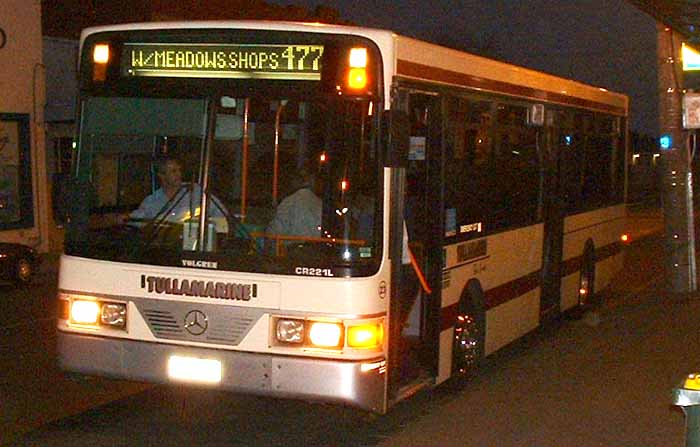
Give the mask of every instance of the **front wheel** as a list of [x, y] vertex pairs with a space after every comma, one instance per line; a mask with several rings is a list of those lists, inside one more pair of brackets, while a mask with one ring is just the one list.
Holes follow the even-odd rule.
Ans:
[[457, 375], [466, 376], [472, 374], [478, 367], [483, 357], [484, 349], [484, 333], [483, 320], [473, 306], [469, 306], [468, 308], [460, 312], [457, 316], [454, 327], [453, 354], [453, 374]]

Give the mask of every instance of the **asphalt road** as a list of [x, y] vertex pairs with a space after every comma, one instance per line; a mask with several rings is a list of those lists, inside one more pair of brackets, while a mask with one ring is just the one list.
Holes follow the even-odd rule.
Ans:
[[[684, 415], [671, 404], [671, 391], [688, 372], [700, 369], [700, 296], [680, 296], [667, 293], [662, 278], [662, 243], [652, 239], [631, 247], [627, 267], [597, 313], [588, 315], [583, 321], [563, 320], [538, 332], [492, 357], [471, 381], [461, 386], [452, 384], [418, 395], [394, 408], [387, 416], [379, 417], [336, 406], [235, 395], [211, 391], [157, 387], [48, 423], [8, 444], [20, 446], [145, 446], [196, 445], [219, 446], [288, 446], [292, 445], [345, 446], [670, 446], [684, 446]], [[82, 390], [100, 389], [89, 385]]]

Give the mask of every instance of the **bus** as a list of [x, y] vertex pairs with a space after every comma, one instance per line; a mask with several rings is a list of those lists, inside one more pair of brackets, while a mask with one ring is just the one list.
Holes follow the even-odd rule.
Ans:
[[60, 365], [67, 371], [165, 384], [187, 384], [244, 393], [342, 404], [379, 413], [421, 390], [470, 374], [482, 359], [564, 313], [579, 313], [606, 287], [622, 264], [621, 234], [624, 230], [628, 101], [625, 95], [376, 29], [308, 23], [249, 21], [120, 24], [84, 30], [81, 39], [77, 144], [59, 282], [58, 352]]

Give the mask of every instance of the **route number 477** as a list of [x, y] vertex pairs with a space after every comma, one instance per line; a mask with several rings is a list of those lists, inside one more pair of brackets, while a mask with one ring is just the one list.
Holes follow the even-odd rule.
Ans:
[[287, 69], [291, 71], [319, 71], [321, 57], [323, 53], [323, 46], [313, 45], [293, 45], [286, 48], [282, 54], [282, 56], [287, 62]]

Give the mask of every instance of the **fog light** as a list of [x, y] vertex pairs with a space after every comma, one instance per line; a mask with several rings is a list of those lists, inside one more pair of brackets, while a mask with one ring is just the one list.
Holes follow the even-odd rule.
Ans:
[[337, 323], [313, 322], [309, 333], [309, 337], [312, 344], [318, 347], [337, 347], [341, 344], [342, 330], [342, 326]]
[[293, 320], [281, 319], [277, 321], [276, 330], [276, 337], [278, 341], [285, 343], [302, 343], [304, 338], [304, 322], [301, 320]]
[[71, 316], [71, 322], [78, 324], [96, 325], [100, 312], [100, 305], [95, 301], [89, 301], [77, 300], [72, 302], [70, 314]]
[[105, 325], [121, 328], [125, 327], [126, 321], [126, 303], [105, 303], [102, 305], [100, 322]]

